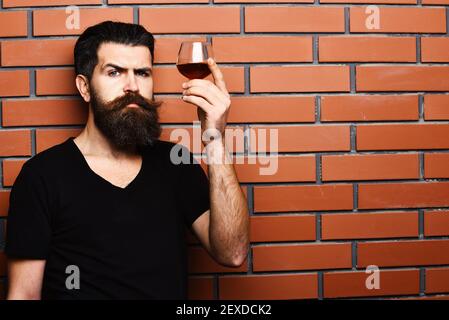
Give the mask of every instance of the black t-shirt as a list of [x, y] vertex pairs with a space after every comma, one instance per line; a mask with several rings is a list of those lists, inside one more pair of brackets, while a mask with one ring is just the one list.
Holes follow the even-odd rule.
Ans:
[[[64, 142], [37, 154], [24, 164], [11, 190], [5, 250], [8, 257], [46, 260], [42, 292], [42, 299], [185, 299], [187, 295], [187, 260], [185, 236], [186, 227], [191, 228], [192, 223], [210, 207], [208, 179], [198, 162], [189, 164], [172, 162], [170, 156], [174, 143], [160, 141], [142, 151], [143, 161], [138, 175], [124, 188], [116, 186], [95, 173], [90, 167], [71, 136]], [[79, 270], [79, 289], [74, 288], [76, 274]], [[186, 148], [189, 159], [193, 161], [193, 155]]]

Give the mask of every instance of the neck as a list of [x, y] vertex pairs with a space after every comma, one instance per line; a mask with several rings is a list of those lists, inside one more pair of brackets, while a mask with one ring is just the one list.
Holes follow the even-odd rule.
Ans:
[[74, 140], [84, 155], [96, 156], [113, 160], [123, 160], [135, 158], [140, 156], [136, 148], [132, 150], [127, 151], [119, 150], [110, 142], [96, 126], [93, 119], [93, 115], [89, 107], [89, 114], [87, 122], [85, 127], [83, 130]]

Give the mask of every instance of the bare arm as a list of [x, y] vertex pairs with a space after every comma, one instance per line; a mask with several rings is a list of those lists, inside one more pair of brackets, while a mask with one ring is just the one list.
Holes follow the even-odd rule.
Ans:
[[245, 260], [248, 252], [249, 240], [249, 215], [246, 200], [238, 181], [229, 155], [224, 144], [223, 138], [209, 143], [207, 147], [208, 168], [210, 183], [210, 195], [211, 203], [209, 233], [211, 251], [218, 261], [231, 266], [240, 266]]
[[41, 299], [41, 290], [44, 271], [46, 260], [36, 260], [14, 259], [10, 258], [8, 264], [8, 280], [9, 286], [7, 296], [7, 300], [37, 300]]
[[225, 150], [222, 141], [216, 141], [208, 145], [207, 151], [209, 167], [208, 168], [210, 184], [210, 189], [211, 209], [202, 214], [193, 224], [192, 228], [203, 245], [214, 258], [218, 262], [224, 265], [234, 267], [240, 266], [245, 260], [248, 252], [249, 242], [249, 218], [246, 200], [238, 182], [234, 169], [230, 161], [229, 155]]

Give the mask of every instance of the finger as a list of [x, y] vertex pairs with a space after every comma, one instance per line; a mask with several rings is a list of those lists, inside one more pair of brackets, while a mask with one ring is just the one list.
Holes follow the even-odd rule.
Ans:
[[222, 101], [219, 96], [217, 96], [215, 92], [209, 88], [205, 88], [204, 86], [194, 86], [184, 90], [183, 95], [188, 95], [186, 96], [192, 95], [199, 96], [205, 99], [213, 106], [218, 106], [222, 104]]
[[208, 65], [214, 79], [214, 81], [216, 85], [222, 92], [227, 93], [228, 93], [222, 72], [221, 71], [213, 58], [208, 58]]
[[208, 80], [200, 79], [194, 79], [184, 83], [182, 87], [185, 89], [187, 89], [194, 86], [204, 87], [208, 88], [214, 92], [216, 92], [215, 93], [217, 97], [224, 96], [228, 97], [229, 96], [227, 93], [223, 93], [215, 84]]
[[184, 84], [188, 85], [186, 86], [190, 86], [199, 85], [197, 86], [203, 85], [207, 85], [211, 83], [211, 81], [203, 79], [192, 79], [182, 84], [184, 89]]
[[211, 113], [212, 111], [212, 107], [204, 98], [196, 96], [190, 95], [192, 96], [183, 96], [183, 101], [193, 104], [197, 106], [203, 110], [207, 113]]

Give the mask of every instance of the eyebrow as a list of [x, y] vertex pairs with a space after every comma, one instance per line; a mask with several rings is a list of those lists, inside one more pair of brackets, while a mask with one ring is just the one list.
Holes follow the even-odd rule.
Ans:
[[[108, 67], [112, 67], [118, 70], [119, 71], [125, 71], [128, 69], [114, 64], [112, 63], [106, 63], [102, 68], [102, 70], [106, 69]], [[151, 75], [152, 73], [152, 68], [148, 67], [144, 67], [142, 68], [132, 69], [136, 72], [149, 72]]]

